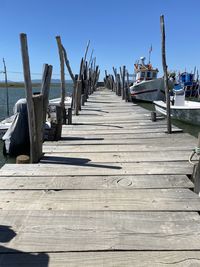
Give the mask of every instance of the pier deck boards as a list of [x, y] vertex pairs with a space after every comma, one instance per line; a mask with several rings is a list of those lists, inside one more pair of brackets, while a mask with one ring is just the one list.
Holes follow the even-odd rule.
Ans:
[[73, 118], [73, 125], [67, 125], [63, 127], [62, 140], [55, 142], [45, 142], [43, 149], [45, 155], [38, 164], [5, 164], [0, 171], [0, 229], [0, 235], [4, 232], [6, 240], [8, 237], [4, 227], [11, 227], [16, 234], [8, 243], [0, 243], [0, 266], [44, 267], [81, 266], [85, 267], [100, 266], [110, 267], [135, 266], [200, 266], [200, 197], [192, 191], [194, 185], [187, 176], [192, 174], [193, 166], [188, 163], [188, 159], [192, 150], [196, 145], [197, 139], [174, 128], [178, 132], [167, 136], [165, 123], [162, 119], [154, 123], [150, 121], [150, 112], [134, 104], [125, 102], [108, 90], [102, 90], [94, 93], [82, 109], [80, 115]]

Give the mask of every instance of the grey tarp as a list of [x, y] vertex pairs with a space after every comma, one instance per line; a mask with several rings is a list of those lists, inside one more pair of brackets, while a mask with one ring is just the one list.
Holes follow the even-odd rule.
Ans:
[[28, 119], [27, 110], [27, 106], [26, 99], [21, 99], [16, 102], [16, 103], [14, 107], [14, 118], [10, 127], [5, 134], [2, 139], [4, 140], [5, 146], [4, 153], [7, 154], [11, 155], [15, 155], [15, 156], [20, 154], [29, 153], [30, 142], [29, 141]]

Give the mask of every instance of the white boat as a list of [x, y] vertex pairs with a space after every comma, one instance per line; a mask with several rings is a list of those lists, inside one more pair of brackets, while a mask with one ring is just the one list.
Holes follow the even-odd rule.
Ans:
[[[184, 122], [196, 125], [200, 125], [200, 102], [189, 101], [185, 100], [185, 93], [184, 93], [180, 95], [175, 95], [174, 104], [174, 105], [170, 104], [171, 117], [179, 120]], [[161, 114], [166, 115], [166, 103], [163, 101], [154, 101], [156, 112], [160, 113]]]
[[[57, 98], [49, 100], [49, 105], [51, 106], [55, 106], [60, 105], [61, 98]], [[65, 102], [65, 107], [70, 107], [71, 105], [72, 99], [73, 98], [68, 96], [66, 98], [65, 96], [65, 101], [64, 104]]]
[[[165, 100], [164, 78], [157, 78], [158, 70], [157, 68], [153, 68], [151, 64], [145, 64], [145, 59], [146, 58], [142, 57], [140, 58], [141, 62], [140, 63], [134, 64], [134, 70], [136, 75], [136, 79], [134, 83], [130, 88], [130, 94], [133, 101], [138, 100], [143, 101], [152, 102], [156, 100]], [[173, 84], [170, 80], [170, 86], [172, 89], [173, 85]]]
[[[0, 122], [0, 139], [2, 139], [2, 138], [7, 131], [10, 127], [12, 124], [12, 123], [16, 116], [16, 114], [13, 115], [7, 118]], [[60, 105], [60, 98], [55, 98], [57, 99], [53, 99], [49, 100], [49, 108], [52, 109], [53, 109], [53, 107]], [[72, 97], [65, 97], [65, 107], [71, 107]], [[46, 122], [45, 124], [45, 128], [47, 131], [50, 127], [49, 122]], [[16, 113], [15, 111], [14, 113]]]
[[13, 119], [14, 121], [15, 115], [11, 115], [13, 116], [7, 118], [0, 122], [0, 138], [1, 140], [3, 136], [6, 132], [12, 123]]

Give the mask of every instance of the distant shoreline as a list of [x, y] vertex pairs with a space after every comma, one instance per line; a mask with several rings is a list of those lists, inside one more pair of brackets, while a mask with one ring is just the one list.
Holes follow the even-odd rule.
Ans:
[[[25, 87], [24, 83], [14, 82], [9, 82], [8, 84], [8, 88], [25, 88]], [[41, 87], [41, 83], [32, 83], [32, 87], [34, 88], [38, 88]], [[51, 83], [51, 87], [60, 87], [60, 84], [58, 83]], [[0, 90], [1, 88], [5, 89], [6, 88], [6, 84], [4, 83], [0, 83]], [[66, 83], [67, 85], [69, 84], [67, 83]]]

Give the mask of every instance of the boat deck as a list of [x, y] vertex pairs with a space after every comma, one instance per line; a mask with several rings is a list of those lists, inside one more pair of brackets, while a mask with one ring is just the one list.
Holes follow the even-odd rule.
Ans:
[[200, 197], [192, 191], [194, 186], [188, 177], [192, 172], [193, 166], [188, 163], [188, 158], [197, 142], [196, 138], [184, 133], [177, 132], [170, 135], [165, 134], [165, 121], [150, 122], [150, 112], [132, 103], [125, 103], [112, 92], [103, 89], [95, 92], [84, 106], [79, 116], [73, 118], [73, 125], [67, 125], [63, 127], [62, 140], [55, 142], [45, 142], [43, 148], [45, 154], [39, 164], [5, 164], [0, 171], [0, 236], [2, 236], [0, 246], [0, 266], [41, 267], [79, 266], [83, 267], [102, 266], [108, 267], [115, 266], [200, 266]]

